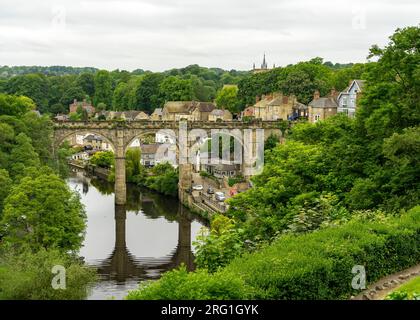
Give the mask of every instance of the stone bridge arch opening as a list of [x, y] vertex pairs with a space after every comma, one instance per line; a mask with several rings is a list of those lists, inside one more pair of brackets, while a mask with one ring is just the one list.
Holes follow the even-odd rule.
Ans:
[[151, 131], [146, 131], [135, 134], [128, 139], [125, 146], [125, 154], [126, 156], [128, 151], [138, 148], [142, 156], [141, 164], [147, 167], [150, 167], [157, 164], [165, 162], [169, 162], [174, 168], [178, 168], [179, 158], [179, 147], [177, 134], [173, 130], [169, 130], [161, 129], [163, 130]]
[[85, 144], [80, 140], [84, 140], [87, 136], [91, 135], [99, 138], [107, 144], [106, 148], [111, 150], [115, 153], [115, 144], [112, 140], [112, 138], [107, 137], [107, 135], [103, 133], [93, 130], [78, 130], [59, 134], [55, 134], [53, 139], [54, 143], [53, 148], [55, 154], [62, 144], [69, 140], [70, 145], [81, 145]]

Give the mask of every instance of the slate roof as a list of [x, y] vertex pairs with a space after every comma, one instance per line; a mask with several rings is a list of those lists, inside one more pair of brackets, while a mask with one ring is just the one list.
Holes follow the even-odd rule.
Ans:
[[216, 108], [214, 104], [210, 102], [199, 102], [197, 107], [200, 112], [210, 112], [214, 110]]
[[309, 106], [316, 108], [337, 108], [338, 106], [338, 105], [335, 99], [330, 97], [322, 97], [315, 100], [312, 100], [309, 104]]
[[348, 93], [350, 89], [353, 85], [354, 82], [356, 82], [356, 83], [360, 89], [361, 90], [363, 90], [364, 86], [366, 81], [364, 80], [354, 80], [340, 93]]
[[214, 109], [216, 108], [214, 104], [209, 102], [184, 101], [169, 101], [165, 103], [163, 110], [169, 113], [188, 114], [192, 112], [196, 109], [197, 109], [201, 112], [210, 112]]
[[167, 102], [166, 102], [163, 109], [165, 112], [172, 113], [180, 113], [189, 114], [192, 110], [194, 106], [193, 106], [191, 101], [169, 101]]
[[103, 139], [99, 136], [91, 134], [90, 134], [83, 139], [83, 140], [90, 141], [96, 140], [98, 141], [102, 141]]
[[213, 109], [215, 110], [211, 111], [211, 115], [219, 116], [223, 116], [225, 112], [225, 110], [219, 109]]
[[304, 110], [308, 109], [308, 106], [299, 102], [296, 102], [293, 107], [296, 109], [300, 110]]
[[161, 144], [142, 144], [141, 147], [141, 153], [144, 154], [156, 154], [157, 151], [160, 145]]
[[162, 114], [162, 108], [156, 108], [152, 114], [157, 114], [155, 115], [161, 116]]

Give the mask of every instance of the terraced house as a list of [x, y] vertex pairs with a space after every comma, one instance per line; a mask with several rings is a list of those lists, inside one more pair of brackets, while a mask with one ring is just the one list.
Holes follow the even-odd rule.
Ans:
[[332, 89], [329, 95], [325, 97], [320, 97], [320, 93], [317, 89], [314, 94], [313, 100], [309, 103], [308, 108], [308, 117], [310, 122], [314, 123], [318, 121], [323, 120], [327, 118], [336, 114], [338, 106], [336, 97], [337, 95], [336, 90]]
[[252, 106], [245, 109], [242, 113], [242, 118], [247, 117], [252, 117], [256, 119], [260, 119], [264, 121], [289, 120], [298, 116], [307, 117], [307, 106], [297, 101], [297, 99], [294, 95], [288, 96], [284, 95], [280, 92], [276, 92], [266, 95], [262, 95], [260, 99], [260, 97], [256, 97], [256, 103]]
[[182, 119], [193, 121], [208, 121], [210, 113], [216, 108], [214, 104], [209, 102], [185, 101], [167, 101], [162, 110], [162, 120], [167, 121], [178, 121]]

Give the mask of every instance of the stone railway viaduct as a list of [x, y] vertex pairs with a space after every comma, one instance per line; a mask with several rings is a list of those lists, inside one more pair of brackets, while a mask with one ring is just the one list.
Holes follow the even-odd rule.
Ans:
[[172, 121], [155, 121], [145, 120], [143, 121], [74, 121], [54, 122], [53, 149], [55, 153], [63, 142], [76, 134], [92, 133], [103, 137], [113, 147], [115, 154], [115, 204], [120, 205], [126, 204], [126, 180], [125, 157], [127, 149], [133, 141], [160, 132], [177, 141], [177, 156], [179, 167], [179, 199], [184, 204], [188, 196], [187, 190], [191, 188], [193, 160], [191, 156], [197, 148], [197, 142], [206, 137], [210, 137], [217, 131], [232, 136], [239, 141], [242, 149], [240, 154], [242, 171], [245, 177], [249, 177], [253, 163], [245, 158], [256, 153], [257, 148], [261, 148], [261, 140], [263, 135], [264, 141], [272, 134], [282, 137], [282, 133], [278, 121], [256, 121], [249, 123], [234, 121], [225, 122], [183, 121], [178, 122]]

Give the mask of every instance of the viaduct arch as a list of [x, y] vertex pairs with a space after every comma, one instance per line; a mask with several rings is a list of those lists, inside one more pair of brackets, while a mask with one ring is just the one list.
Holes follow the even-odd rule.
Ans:
[[[135, 139], [142, 136], [159, 133], [164, 133], [176, 139], [177, 145], [179, 152], [178, 160], [179, 164], [179, 189], [178, 193], [180, 201], [184, 203], [187, 196], [187, 190], [191, 188], [192, 162], [188, 160], [189, 154], [189, 150], [197, 141], [193, 139], [188, 139], [191, 132], [198, 132], [207, 133], [210, 137], [213, 130], [234, 131], [241, 130], [252, 136], [250, 140], [253, 144], [247, 147], [252, 150], [257, 150], [257, 130], [264, 135], [264, 141], [273, 133], [281, 138], [282, 134], [278, 121], [255, 121], [251, 123], [238, 122], [234, 121], [224, 122], [207, 122], [203, 121], [191, 122], [184, 121], [180, 122], [170, 121], [146, 121], [99, 121], [95, 122], [85, 121], [76, 121], [54, 122], [53, 139], [53, 151], [55, 155], [61, 143], [69, 137], [75, 134], [82, 133], [93, 133], [104, 137], [114, 149], [115, 157], [115, 203], [123, 206], [126, 202], [126, 182], [125, 159], [126, 150]], [[249, 176], [247, 168], [244, 164], [243, 169], [245, 177]], [[246, 146], [242, 145], [243, 150], [246, 150]]]

